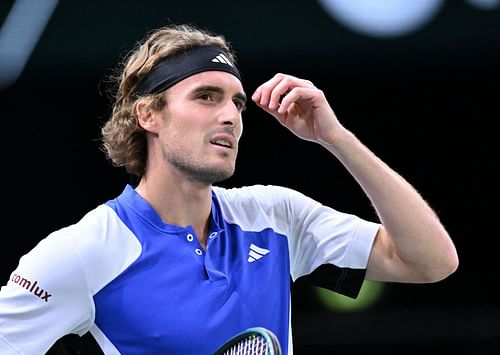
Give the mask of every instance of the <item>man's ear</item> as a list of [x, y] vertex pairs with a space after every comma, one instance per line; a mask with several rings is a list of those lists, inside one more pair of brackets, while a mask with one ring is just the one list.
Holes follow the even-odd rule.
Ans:
[[149, 103], [143, 100], [139, 100], [135, 105], [134, 110], [137, 117], [139, 126], [145, 130], [154, 133], [158, 133], [158, 122], [159, 112], [154, 111]]

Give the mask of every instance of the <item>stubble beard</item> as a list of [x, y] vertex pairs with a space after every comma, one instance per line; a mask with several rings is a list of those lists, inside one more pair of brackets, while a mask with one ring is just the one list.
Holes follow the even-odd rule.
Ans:
[[234, 165], [222, 168], [213, 166], [190, 160], [174, 154], [171, 154], [166, 157], [168, 162], [187, 177], [189, 181], [200, 184], [207, 185], [211, 185], [226, 180], [232, 176], [233, 176], [235, 169]]

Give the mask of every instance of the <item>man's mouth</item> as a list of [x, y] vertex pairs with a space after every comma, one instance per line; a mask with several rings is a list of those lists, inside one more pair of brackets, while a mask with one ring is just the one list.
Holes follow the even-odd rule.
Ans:
[[210, 141], [210, 143], [216, 145], [229, 148], [232, 148], [232, 143], [224, 139], [218, 139]]
[[213, 135], [209, 142], [213, 145], [221, 147], [228, 149], [232, 149], [236, 147], [237, 143], [234, 137], [230, 134], [222, 133], [220, 133]]

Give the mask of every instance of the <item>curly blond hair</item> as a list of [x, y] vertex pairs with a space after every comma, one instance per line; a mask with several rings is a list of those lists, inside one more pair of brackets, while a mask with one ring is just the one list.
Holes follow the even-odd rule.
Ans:
[[153, 31], [145, 37], [143, 41], [138, 43], [133, 50], [126, 55], [123, 61], [117, 68], [117, 74], [110, 78], [117, 88], [113, 94], [113, 104], [111, 116], [101, 129], [102, 148], [108, 159], [110, 159], [114, 166], [124, 167], [128, 173], [140, 179], [145, 173], [147, 158], [147, 145], [145, 131], [139, 124], [135, 110], [135, 105], [138, 100], [146, 100], [152, 109], [157, 111], [163, 109], [167, 103], [165, 99], [164, 92], [146, 95], [142, 97], [136, 94], [137, 85], [161, 59], [174, 55], [194, 47], [211, 45], [220, 47], [228, 53], [231, 60], [235, 62], [235, 56], [229, 44], [223, 36], [213, 34], [206, 30], [200, 29], [192, 25], [182, 24], [184, 25], [170, 25]]

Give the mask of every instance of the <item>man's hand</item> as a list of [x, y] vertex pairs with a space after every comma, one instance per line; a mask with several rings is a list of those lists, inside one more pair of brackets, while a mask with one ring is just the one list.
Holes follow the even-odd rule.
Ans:
[[283, 125], [299, 137], [306, 140], [328, 145], [334, 144], [335, 137], [343, 128], [338, 121], [336, 116], [325, 97], [323, 92], [314, 86], [312, 82], [292, 76], [279, 73], [269, 80], [258, 87], [252, 96], [252, 100], [260, 107], [272, 115]]

